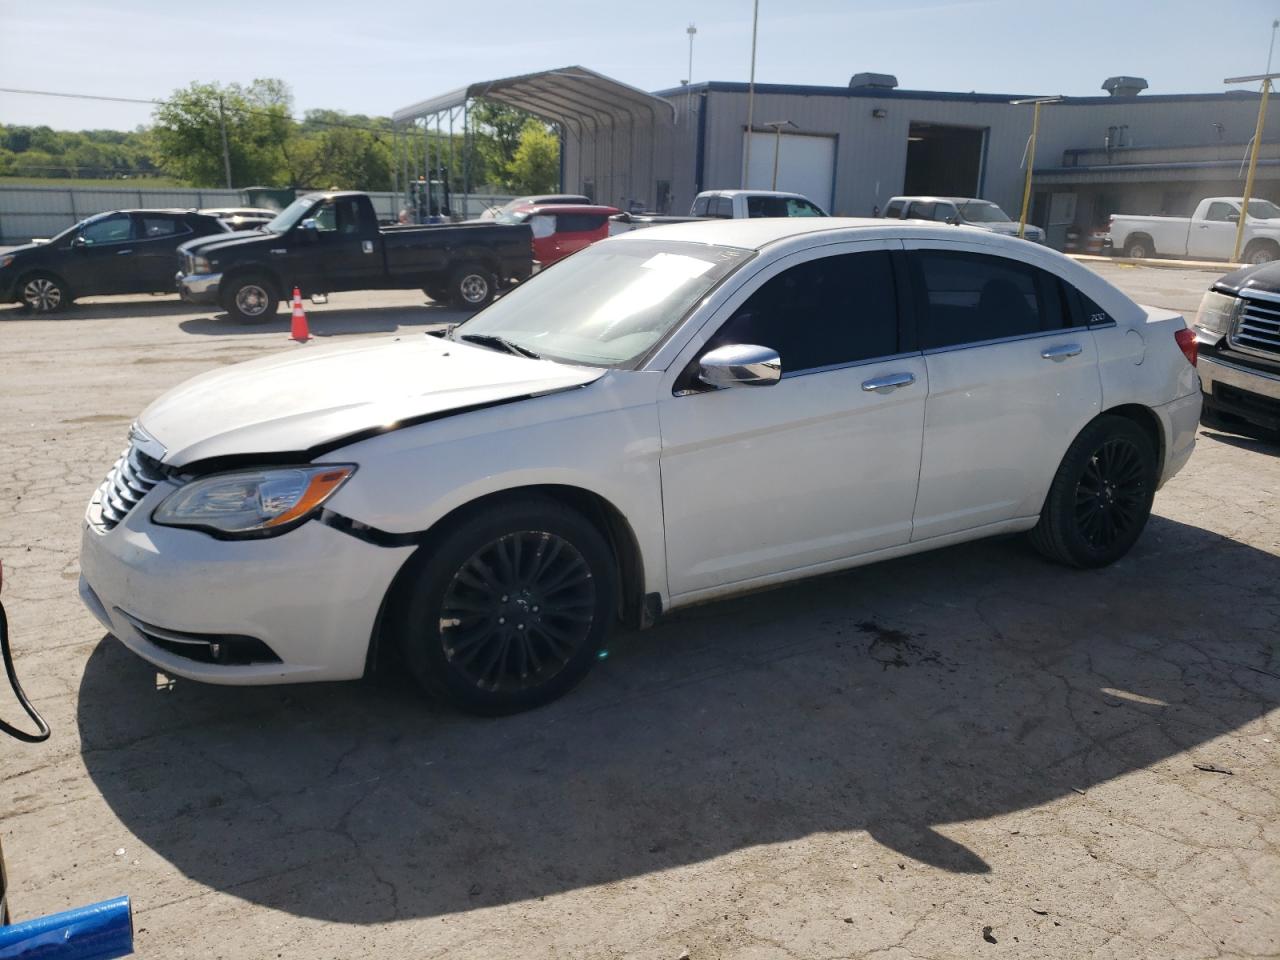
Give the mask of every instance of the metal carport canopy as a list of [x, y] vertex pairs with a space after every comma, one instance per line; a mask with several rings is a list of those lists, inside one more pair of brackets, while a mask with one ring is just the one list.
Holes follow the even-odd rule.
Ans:
[[394, 123], [404, 123], [463, 107], [472, 98], [493, 100], [512, 106], [551, 122], [580, 125], [584, 119], [610, 121], [647, 114], [657, 123], [660, 109], [667, 111], [674, 122], [675, 104], [581, 66], [569, 66], [562, 68], [472, 84], [397, 110], [392, 117]]

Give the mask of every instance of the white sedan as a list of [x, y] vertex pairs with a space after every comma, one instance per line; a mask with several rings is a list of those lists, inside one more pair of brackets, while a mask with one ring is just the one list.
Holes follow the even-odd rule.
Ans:
[[165, 673], [222, 684], [354, 679], [395, 650], [427, 689], [466, 710], [495, 714], [529, 708], [565, 693], [586, 673], [615, 623], [647, 626], [664, 611], [732, 593], [997, 534], [1025, 531], [1045, 556], [1075, 567], [1101, 567], [1125, 555], [1143, 530], [1155, 493], [1191, 456], [1201, 404], [1194, 336], [1177, 314], [1139, 307], [1095, 274], [1050, 250], [977, 230], [886, 221], [815, 218], [691, 223], [620, 235], [565, 259], [450, 332], [308, 347], [200, 376], [156, 400], [139, 418], [127, 449], [89, 504], [83, 536], [81, 596], [110, 632]]

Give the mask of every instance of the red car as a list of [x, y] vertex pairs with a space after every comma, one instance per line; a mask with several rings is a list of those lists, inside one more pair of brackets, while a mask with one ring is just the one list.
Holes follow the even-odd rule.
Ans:
[[510, 222], [529, 223], [533, 234], [532, 246], [534, 260], [545, 267], [574, 252], [609, 236], [610, 217], [622, 212], [617, 208], [600, 205], [529, 205], [518, 208], [501, 218]]

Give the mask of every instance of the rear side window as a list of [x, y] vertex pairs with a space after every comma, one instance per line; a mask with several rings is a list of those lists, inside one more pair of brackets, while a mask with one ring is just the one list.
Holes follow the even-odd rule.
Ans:
[[161, 238], [174, 235], [180, 232], [186, 232], [185, 226], [178, 224], [172, 217], [161, 217], [143, 216], [141, 220], [142, 226], [142, 238], [147, 239]]
[[1060, 329], [1069, 324], [1062, 300], [1061, 285], [1054, 275], [1019, 261], [973, 253], [921, 249], [913, 254], [919, 291], [919, 328], [921, 347], [926, 350], [1021, 336]]
[[896, 200], [889, 203], [884, 213], [884, 218], [901, 219], [903, 209], [904, 205], [903, 201]]
[[558, 223], [558, 232], [567, 233], [574, 233], [596, 231], [604, 228], [606, 221], [605, 214], [559, 213], [557, 217]]
[[1077, 288], [1063, 281], [1063, 289], [1072, 315], [1071, 322], [1072, 326], [1093, 326], [1104, 325], [1115, 322], [1113, 317], [1104, 309]]
[[778, 352], [784, 374], [892, 355], [899, 352], [896, 294], [890, 255], [886, 250], [824, 257], [792, 267], [765, 282], [720, 329], [707, 346], [711, 348], [732, 344], [752, 344], [770, 347]]

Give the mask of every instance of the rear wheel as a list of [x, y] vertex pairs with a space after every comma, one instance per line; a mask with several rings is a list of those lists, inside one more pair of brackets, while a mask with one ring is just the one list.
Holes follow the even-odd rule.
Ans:
[[1153, 256], [1155, 252], [1154, 245], [1149, 239], [1143, 236], [1130, 239], [1127, 243], [1124, 249], [1124, 256], [1135, 259], [1145, 259]]
[[51, 313], [69, 305], [71, 301], [67, 287], [61, 279], [51, 274], [37, 274], [26, 278], [19, 284], [19, 297], [25, 309], [38, 313]]
[[1053, 560], [1077, 567], [1102, 567], [1119, 559], [1134, 545], [1148, 520], [1158, 478], [1157, 450], [1147, 432], [1124, 417], [1103, 415], [1087, 425], [1069, 448], [1054, 479], [1036, 527], [1030, 533], [1031, 542], [1040, 553]]
[[495, 296], [497, 283], [495, 276], [481, 265], [473, 263], [461, 266], [454, 271], [449, 290], [449, 297], [456, 306], [466, 309], [477, 310], [489, 304]]
[[280, 296], [273, 283], [264, 277], [253, 275], [246, 275], [232, 278], [221, 296], [223, 307], [232, 319], [244, 323], [263, 323], [275, 316], [279, 308]]
[[439, 541], [425, 548], [410, 582], [400, 629], [401, 646], [412, 672], [426, 690], [465, 711], [485, 715], [509, 714], [544, 704], [566, 693], [586, 675], [613, 626], [617, 574], [612, 551], [602, 534], [580, 514], [553, 500], [538, 497], [495, 506], [458, 523]]

